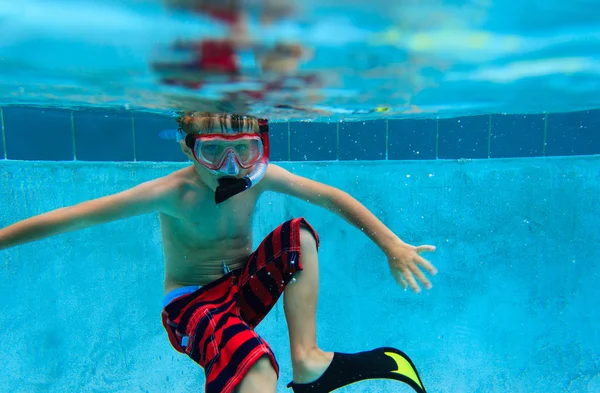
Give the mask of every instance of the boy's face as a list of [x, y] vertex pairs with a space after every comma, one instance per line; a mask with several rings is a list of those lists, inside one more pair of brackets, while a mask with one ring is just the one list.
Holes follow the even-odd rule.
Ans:
[[190, 144], [194, 144], [192, 149], [185, 142], [181, 142], [182, 151], [202, 171], [217, 179], [223, 177], [230, 177], [241, 178], [250, 173], [256, 164], [262, 159], [263, 155], [261, 141], [259, 135], [243, 135], [239, 137], [224, 137], [217, 134], [213, 134], [208, 136], [196, 136], [188, 137]]
[[225, 177], [242, 178], [252, 172], [253, 168], [263, 157], [263, 145], [259, 134], [251, 122], [237, 117], [218, 116], [211, 119], [191, 116], [187, 118], [183, 130], [188, 131], [182, 133], [181, 147], [183, 152], [194, 164], [203, 181], [212, 187], [216, 187], [218, 179]]
[[248, 168], [243, 168], [239, 167], [237, 173], [233, 174], [229, 174], [225, 169], [221, 170], [214, 170], [210, 169], [202, 163], [198, 161], [190, 148], [186, 146], [184, 142], [181, 142], [182, 151], [193, 163], [202, 182], [214, 192], [217, 188], [219, 179], [229, 177], [240, 179], [251, 173], [255, 165]]

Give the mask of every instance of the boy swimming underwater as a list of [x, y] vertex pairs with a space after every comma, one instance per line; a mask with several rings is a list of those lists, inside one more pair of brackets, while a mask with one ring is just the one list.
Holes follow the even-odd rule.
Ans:
[[319, 283], [318, 262], [319, 237], [304, 218], [292, 219], [282, 224], [264, 239], [257, 249], [252, 251], [252, 218], [257, 200], [262, 193], [269, 191], [287, 194], [335, 212], [351, 224], [363, 230], [385, 253], [393, 276], [405, 289], [409, 286], [416, 292], [420, 291], [418, 280], [427, 288], [431, 286], [420, 267], [435, 275], [436, 269], [420, 256], [421, 252], [435, 250], [432, 246], [414, 247], [403, 242], [362, 205], [344, 191], [292, 174], [269, 162], [268, 126], [266, 121], [247, 116], [188, 113], [179, 118], [181, 148], [194, 165], [119, 193], [53, 211], [27, 219], [0, 230], [0, 250], [58, 234], [137, 215], [159, 211], [165, 260], [165, 272], [162, 320], [172, 346], [205, 369], [207, 393], [259, 393], [275, 392], [278, 375], [278, 364], [270, 347], [254, 330], [284, 292], [285, 314], [288, 326], [293, 370], [293, 382], [288, 385], [296, 393], [324, 393], [364, 379], [379, 378], [395, 379], [407, 383], [418, 392], [426, 392], [414, 366], [406, 355], [394, 348], [380, 348], [356, 354], [324, 352], [316, 344], [316, 306]]

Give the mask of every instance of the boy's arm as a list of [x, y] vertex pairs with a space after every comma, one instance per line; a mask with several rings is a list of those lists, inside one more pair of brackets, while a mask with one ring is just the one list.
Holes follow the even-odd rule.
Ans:
[[266, 190], [283, 193], [324, 208], [339, 215], [349, 223], [362, 231], [385, 252], [389, 244], [401, 240], [364, 206], [349, 194], [341, 190], [294, 174], [274, 164], [269, 164], [265, 185]]
[[364, 232], [387, 255], [392, 273], [397, 282], [405, 288], [410, 285], [415, 292], [419, 292], [420, 290], [413, 275], [429, 289], [431, 285], [427, 279], [417, 266], [417, 264], [423, 267], [433, 275], [437, 272], [436, 268], [418, 254], [424, 251], [434, 251], [435, 247], [426, 245], [415, 247], [405, 243], [364, 206], [349, 194], [336, 188], [293, 174], [278, 166], [269, 163], [267, 175], [263, 178], [265, 190], [278, 192], [290, 195], [313, 204], [327, 209], [339, 215], [352, 225]]
[[23, 220], [0, 230], [0, 250], [59, 234], [82, 229], [95, 225], [156, 211], [161, 211], [173, 194], [173, 189], [169, 185], [167, 177], [147, 182], [125, 191], [108, 196], [84, 202], [68, 207], [61, 208]]

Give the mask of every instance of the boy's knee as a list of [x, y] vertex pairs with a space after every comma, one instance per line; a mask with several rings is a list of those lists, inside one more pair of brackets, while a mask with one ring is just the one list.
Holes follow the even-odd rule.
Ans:
[[243, 380], [251, 379], [255, 382], [269, 383], [277, 381], [277, 374], [269, 357], [267, 356], [262, 356], [250, 369]]
[[317, 248], [317, 242], [314, 235], [312, 231], [303, 225], [301, 225], [300, 230], [300, 242], [301, 248], [303, 251], [308, 250], [316, 250]]
[[236, 393], [268, 393], [275, 392], [277, 381], [277, 374], [269, 357], [265, 355], [263, 356], [251, 367], [235, 390]]

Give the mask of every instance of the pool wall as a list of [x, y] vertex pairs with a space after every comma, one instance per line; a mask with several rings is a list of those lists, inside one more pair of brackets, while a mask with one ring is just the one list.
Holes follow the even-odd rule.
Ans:
[[[541, 114], [500, 114], [438, 119], [387, 119], [372, 121], [323, 123], [305, 122], [276, 122], [271, 124], [271, 160], [276, 161], [329, 161], [467, 159], [586, 155], [600, 154], [600, 109], [576, 112]], [[68, 110], [12, 106], [0, 107], [1, 132], [0, 157], [11, 160], [71, 161], [120, 161], [181, 162], [187, 159], [169, 131], [178, 128], [174, 116], [127, 110], [90, 109], [84, 110]]]
[[[331, 213], [285, 196], [265, 194], [259, 202], [255, 223], [255, 244], [286, 218], [304, 216], [321, 235], [321, 288], [318, 312], [318, 342], [325, 350], [357, 351], [379, 346], [396, 346], [411, 355], [429, 392], [548, 393], [600, 392], [600, 345], [598, 296], [600, 263], [600, 156], [501, 159], [331, 162], [282, 162], [284, 168], [350, 192], [409, 244], [436, 244], [438, 252], [426, 256], [440, 269], [431, 291], [419, 294], [402, 291], [391, 278], [384, 255], [362, 233]], [[203, 390], [203, 372], [189, 360], [171, 349], [160, 321], [162, 290], [163, 260], [157, 215], [149, 214], [47, 239], [0, 252], [0, 336], [3, 392], [178, 392]], [[46, 162], [6, 160], [0, 163], [0, 227], [49, 210], [114, 193], [181, 168], [185, 163], [125, 163]], [[282, 368], [277, 391], [284, 392], [291, 375], [287, 330], [281, 301], [257, 329], [274, 349]], [[370, 382], [346, 392], [411, 391], [388, 384]]]

